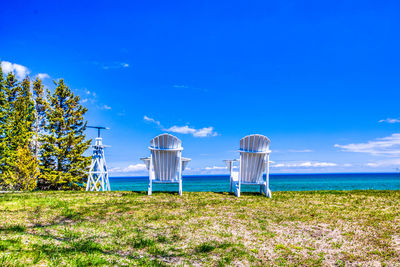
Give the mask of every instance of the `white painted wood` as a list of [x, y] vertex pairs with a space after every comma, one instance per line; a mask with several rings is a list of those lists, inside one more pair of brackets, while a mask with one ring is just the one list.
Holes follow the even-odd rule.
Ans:
[[149, 150], [150, 148], [151, 156], [147, 158], [141, 158], [146, 165], [146, 167], [149, 171], [149, 182], [148, 195], [152, 195], [152, 183], [176, 183], [179, 187], [179, 194], [182, 195], [182, 171], [184, 170], [191, 159], [181, 157], [183, 148], [181, 144], [181, 140], [174, 136], [169, 134], [161, 134], [151, 140]]
[[102, 143], [102, 138], [99, 137], [95, 139], [95, 145], [93, 145], [93, 153], [92, 160], [89, 171], [88, 179], [86, 187], [86, 191], [111, 191], [110, 186], [108, 171], [104, 154], [104, 150], [105, 146]]
[[[240, 160], [226, 160], [225, 162], [230, 172], [230, 191], [233, 191], [238, 198], [240, 194], [241, 185], [260, 185], [260, 192], [264, 192], [267, 197], [271, 197], [272, 195], [269, 186], [269, 156], [270, 152], [269, 148], [270, 140], [265, 136], [257, 134], [253, 134], [245, 137], [240, 140], [240, 147], [239, 151], [240, 155]], [[234, 171], [234, 165], [237, 161], [239, 169], [238, 171]], [[266, 179], [262, 176], [266, 173]]]

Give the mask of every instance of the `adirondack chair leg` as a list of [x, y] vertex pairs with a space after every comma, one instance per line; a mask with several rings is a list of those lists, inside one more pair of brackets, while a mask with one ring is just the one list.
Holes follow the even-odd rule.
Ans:
[[269, 198], [272, 198], [272, 195], [271, 190], [269, 190], [268, 186], [265, 191], [265, 196]]
[[271, 193], [270, 189], [269, 189], [267, 184], [265, 184], [263, 185], [264, 189], [264, 192], [266, 197], [271, 198], [272, 197], [272, 193]]
[[235, 182], [234, 188], [234, 192], [236, 196], [236, 197], [240, 197], [240, 184], [239, 182]]
[[265, 186], [261, 185], [260, 186], [260, 194], [263, 194], [264, 189], [262, 188]]
[[152, 181], [150, 177], [149, 182], [148, 191], [148, 195], [152, 195]]
[[229, 192], [232, 193], [232, 176], [230, 179], [230, 188]]
[[180, 180], [179, 183], [179, 194], [181, 197], [182, 193], [182, 180]]

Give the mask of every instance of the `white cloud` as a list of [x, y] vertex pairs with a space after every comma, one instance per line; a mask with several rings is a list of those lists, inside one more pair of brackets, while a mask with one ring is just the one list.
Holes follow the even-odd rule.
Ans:
[[185, 174], [188, 175], [215, 175], [228, 174], [229, 172], [227, 168], [228, 167], [216, 166], [206, 166], [208, 167], [194, 168], [186, 168], [185, 170]]
[[400, 166], [400, 158], [389, 158], [391, 159], [381, 160], [373, 162], [366, 163], [365, 165], [369, 167], [375, 167], [373, 168], [380, 167], [388, 167], [393, 166], [391, 167], [396, 168]]
[[28, 68], [24, 66], [19, 64], [13, 63], [6, 61], [2, 61], [1, 64], [2, 69], [5, 74], [8, 74], [9, 72], [13, 72], [17, 78], [19, 80], [23, 80], [30, 72]]
[[128, 68], [131, 66], [127, 63], [123, 62], [114, 62], [110, 64], [101, 64], [97, 62], [95, 62], [96, 65], [100, 65], [102, 69], [106, 70], [111, 69]]
[[213, 136], [217, 136], [218, 134], [219, 133], [215, 132], [213, 127], [207, 127], [199, 129], [192, 128], [188, 126], [173, 126], [164, 130], [166, 131], [184, 134], [191, 134], [195, 137], [202, 137]]
[[389, 118], [385, 119], [379, 120], [379, 123], [383, 123], [384, 122], [392, 124], [396, 123], [400, 123], [400, 119], [396, 118]]
[[160, 126], [160, 122], [156, 120], [145, 115], [144, 118], [145, 121], [153, 123], [159, 126]]
[[96, 92], [91, 91], [87, 90], [86, 89], [86, 94], [90, 96], [96, 97], [97, 96]]
[[102, 107], [106, 110], [110, 110], [113, 108], [109, 107], [111, 106], [105, 105]]
[[395, 133], [390, 136], [382, 138], [377, 138], [376, 140], [370, 141], [366, 143], [362, 143], [343, 145], [335, 144], [334, 146], [342, 149], [342, 151], [351, 152], [367, 153], [375, 155], [400, 155], [400, 133]]
[[[81, 101], [82, 105], [84, 103], [96, 104], [98, 102], [97, 99], [97, 94], [93, 91], [88, 90], [87, 88], [82, 88], [84, 89], [77, 89], [78, 94], [81, 96]], [[99, 104], [95, 106], [99, 109], [104, 109], [104, 108], [103, 104]]]
[[111, 167], [110, 172], [115, 173], [123, 173], [138, 172], [142, 172], [147, 170], [145, 164], [140, 163], [138, 164], [132, 164], [124, 168], [118, 167], [112, 168]]
[[37, 77], [41, 80], [45, 79], [50, 78], [49, 74], [45, 73], [41, 73], [37, 74]]
[[174, 88], [178, 88], [183, 89], [188, 88], [188, 86], [184, 85], [173, 85]]
[[334, 167], [338, 165], [338, 164], [330, 162], [317, 162], [305, 161], [307, 162], [288, 163], [280, 163], [271, 165], [271, 167], [278, 168], [286, 167], [291, 168], [295, 168], [299, 167], [303, 168], [328, 167]]
[[183, 134], [191, 134], [195, 137], [200, 137], [217, 136], [218, 134], [219, 133], [215, 132], [213, 127], [206, 127], [198, 129], [193, 128], [186, 125], [187, 126], [176, 126], [176, 125], [169, 128], [165, 128], [161, 125], [160, 121], [158, 121], [153, 118], [149, 117], [145, 115], [144, 120], [148, 122], [153, 123], [162, 128], [163, 132], [164, 131]]
[[228, 167], [213, 166], [211, 167], [206, 167], [203, 169], [208, 170], [226, 170], [227, 168]]

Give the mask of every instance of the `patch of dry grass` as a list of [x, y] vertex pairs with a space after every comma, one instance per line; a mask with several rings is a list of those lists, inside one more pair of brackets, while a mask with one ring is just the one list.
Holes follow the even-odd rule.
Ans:
[[7, 265], [162, 265], [314, 265], [383, 265], [400, 266], [400, 191], [322, 191], [318, 192], [275, 192], [271, 200], [258, 194], [244, 193], [241, 198], [219, 193], [184, 193], [182, 197], [172, 193], [154, 193], [151, 197], [139, 192], [113, 192], [97, 193], [75, 192], [43, 192], [0, 195], [0, 265]]

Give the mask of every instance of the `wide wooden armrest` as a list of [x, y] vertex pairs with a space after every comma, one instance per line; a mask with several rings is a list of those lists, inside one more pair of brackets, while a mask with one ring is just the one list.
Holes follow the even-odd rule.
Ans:
[[181, 157], [182, 163], [182, 171], [185, 170], [186, 167], [191, 160], [192, 159], [188, 158]]
[[231, 168], [234, 162], [238, 162], [240, 160], [236, 159], [232, 159], [234, 160], [224, 160], [225, 163], [229, 171], [230, 169], [231, 171]]
[[151, 157], [146, 157], [144, 158], [140, 158], [140, 160], [142, 160], [145, 164], [147, 169], [149, 170], [150, 165]]

